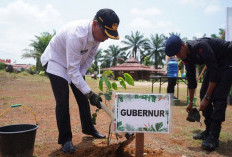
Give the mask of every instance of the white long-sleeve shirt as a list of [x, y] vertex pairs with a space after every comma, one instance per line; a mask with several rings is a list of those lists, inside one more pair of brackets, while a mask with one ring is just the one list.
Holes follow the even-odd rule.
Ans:
[[97, 53], [97, 48], [98, 50], [99, 43], [94, 40], [92, 32], [92, 21], [90, 22], [73, 22], [69, 24], [65, 27], [58, 33], [52, 38], [49, 44], [44, 52], [41, 57], [41, 62], [43, 66], [48, 62], [47, 68], [47, 72], [61, 77], [65, 79], [70, 83], [72, 82], [83, 94], [87, 93], [91, 90], [83, 78], [87, 71], [87, 70], [91, 65], [94, 59], [94, 57]]

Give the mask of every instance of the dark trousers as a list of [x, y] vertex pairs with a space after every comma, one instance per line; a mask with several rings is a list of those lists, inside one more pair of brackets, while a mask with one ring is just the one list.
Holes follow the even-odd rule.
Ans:
[[168, 84], [167, 89], [167, 93], [174, 93], [175, 86], [176, 84], [177, 78], [168, 78]]
[[[58, 142], [59, 144], [63, 144], [67, 141], [71, 141], [72, 139], [71, 125], [70, 121], [69, 106], [69, 85], [67, 81], [63, 78], [49, 73], [47, 73], [49, 77], [56, 102], [56, 114], [57, 124], [59, 132]], [[87, 99], [73, 83], [70, 84], [70, 85], [74, 95], [79, 107], [79, 111], [80, 115], [82, 130], [88, 131], [92, 131], [96, 129], [95, 128], [91, 120], [91, 113], [89, 103]]]
[[[217, 82], [217, 84], [211, 97], [211, 100], [207, 107], [203, 112], [203, 116], [205, 117], [206, 130], [208, 130], [211, 132], [215, 132], [214, 135], [217, 139], [219, 136], [219, 135], [221, 127], [221, 122], [225, 121], [225, 115], [227, 104], [227, 98], [229, 94], [230, 89], [232, 82], [232, 68], [228, 68], [224, 70], [222, 70], [220, 76], [221, 76], [219, 82]], [[202, 100], [208, 88], [209, 82], [209, 73], [207, 70], [202, 84], [202, 86], [200, 92], [200, 96], [201, 100]]]

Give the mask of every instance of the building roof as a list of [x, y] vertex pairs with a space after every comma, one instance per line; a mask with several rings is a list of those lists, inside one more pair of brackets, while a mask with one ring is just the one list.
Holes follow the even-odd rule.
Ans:
[[125, 63], [112, 67], [108, 68], [101, 69], [104, 71], [105, 70], [120, 71], [144, 71], [159, 72], [164, 70], [155, 69], [144, 65], [139, 63], [139, 62], [136, 58], [132, 57], [128, 58], [125, 62]]
[[13, 68], [16, 69], [22, 69], [20, 68], [26, 69], [30, 69], [30, 67], [34, 66], [30, 64], [12, 64]]

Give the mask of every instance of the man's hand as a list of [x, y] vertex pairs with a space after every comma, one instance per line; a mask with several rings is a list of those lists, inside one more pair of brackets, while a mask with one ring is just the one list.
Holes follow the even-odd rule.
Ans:
[[100, 96], [92, 92], [90, 94], [86, 95], [89, 100], [91, 105], [95, 106], [100, 109], [101, 109], [101, 103], [99, 103], [103, 101], [102, 100]]
[[187, 112], [190, 112], [192, 110], [193, 104], [191, 103], [189, 103], [186, 109]]
[[202, 111], [206, 109], [209, 103], [209, 100], [208, 100], [204, 97], [201, 102], [200, 105], [199, 111]]

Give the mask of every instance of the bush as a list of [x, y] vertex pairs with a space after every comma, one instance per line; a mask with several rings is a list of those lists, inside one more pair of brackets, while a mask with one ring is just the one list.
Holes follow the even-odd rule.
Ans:
[[12, 65], [6, 65], [5, 69], [7, 73], [8, 72], [12, 73], [14, 70]]
[[45, 71], [41, 71], [40, 70], [39, 75], [44, 76], [45, 76]]
[[0, 70], [4, 70], [5, 68], [5, 64], [0, 62]]

